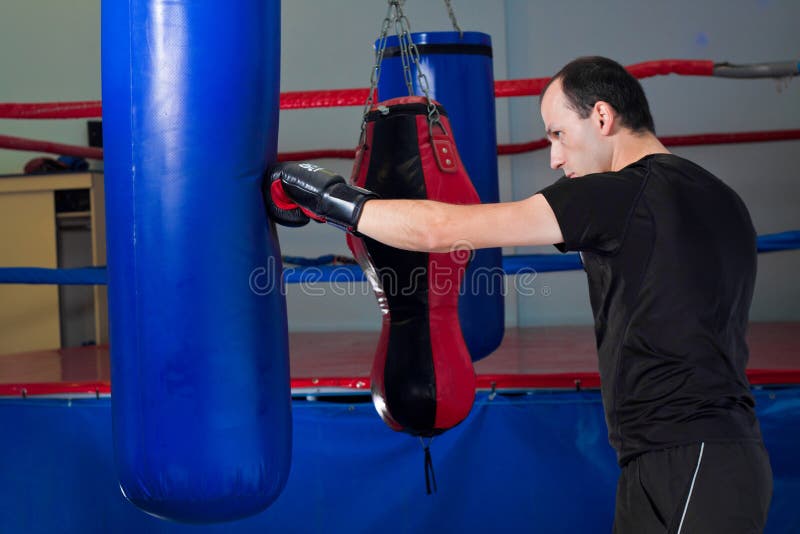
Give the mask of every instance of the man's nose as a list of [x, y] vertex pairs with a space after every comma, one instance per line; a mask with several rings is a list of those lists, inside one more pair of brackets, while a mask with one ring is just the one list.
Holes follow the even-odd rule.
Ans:
[[550, 165], [552, 169], [557, 170], [561, 168], [565, 164], [561, 150], [557, 146], [553, 144], [550, 148]]

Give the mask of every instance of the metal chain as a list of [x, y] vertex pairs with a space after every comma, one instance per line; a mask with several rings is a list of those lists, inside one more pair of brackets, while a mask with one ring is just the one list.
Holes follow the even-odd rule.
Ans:
[[458, 24], [454, 10], [452, 5], [451, 0], [444, 0], [445, 5], [447, 9], [450, 20], [454, 29], [459, 32], [461, 38], [463, 38], [463, 31]]
[[418, 85], [427, 101], [428, 118], [429, 124], [439, 123], [440, 114], [436, 105], [430, 97], [430, 87], [426, 76], [422, 68], [419, 51], [411, 37], [410, 24], [403, 12], [400, 3], [395, 0], [389, 0], [390, 4], [394, 4], [396, 12], [395, 29], [398, 39], [404, 71], [404, 76], [410, 95], [414, 95], [410, 64], [413, 62], [417, 70]]
[[[375, 93], [380, 78], [382, 61], [384, 56], [389, 29], [393, 26], [398, 39], [404, 78], [410, 97], [414, 95], [413, 78], [411, 71], [412, 61], [417, 70], [418, 84], [427, 101], [428, 120], [429, 126], [440, 123], [440, 115], [437, 107], [430, 96], [430, 88], [427, 78], [422, 69], [419, 52], [411, 37], [410, 24], [402, 9], [405, 0], [388, 0], [388, 7], [386, 15], [382, 22], [375, 54], [375, 63], [370, 74], [370, 88], [363, 112], [359, 145], [363, 143], [366, 133], [366, 123], [368, 114], [375, 101]], [[448, 8], [452, 11], [448, 1]], [[452, 14], [451, 20], [455, 20]]]
[[413, 77], [411, 71], [411, 54], [409, 45], [413, 45], [410, 38], [410, 26], [407, 19], [403, 14], [399, 5], [397, 5], [398, 16], [394, 19], [395, 30], [398, 40], [398, 44], [400, 51], [403, 73], [403, 77], [410, 97], [414, 95], [413, 82]]
[[362, 120], [359, 146], [363, 143], [366, 132], [366, 124], [367, 116], [374, 102], [375, 93], [380, 77], [381, 65], [385, 51], [388, 33], [393, 24], [395, 14], [393, 12], [394, 5], [392, 0], [390, 0], [386, 15], [382, 22], [375, 54], [375, 63], [370, 73], [370, 86], [368, 95], [362, 115]]

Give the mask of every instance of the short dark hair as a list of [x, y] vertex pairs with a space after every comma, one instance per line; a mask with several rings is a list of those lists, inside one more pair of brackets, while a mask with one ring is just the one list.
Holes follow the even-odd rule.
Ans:
[[604, 101], [610, 104], [617, 113], [622, 125], [635, 132], [655, 132], [654, 122], [641, 84], [620, 64], [610, 59], [599, 56], [588, 56], [575, 59], [566, 65], [550, 80], [542, 93], [556, 80], [561, 80], [562, 90], [570, 105], [582, 119], [588, 118], [596, 102]]

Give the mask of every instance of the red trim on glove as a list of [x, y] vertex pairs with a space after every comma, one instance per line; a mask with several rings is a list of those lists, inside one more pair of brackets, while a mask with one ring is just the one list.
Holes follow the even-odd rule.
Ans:
[[299, 206], [297, 206], [302, 212], [312, 219], [313, 219], [318, 222], [322, 223], [326, 223], [327, 219], [316, 214], [312, 212], [306, 208]]
[[284, 189], [281, 180], [274, 180], [270, 186], [270, 194], [272, 201], [278, 208], [289, 211], [299, 208], [299, 207], [288, 195]]
[[299, 209], [307, 216], [319, 222], [325, 223], [326, 219], [297, 204], [291, 198], [286, 192], [281, 181], [279, 180], [274, 180], [270, 186], [270, 195], [273, 203], [280, 209], [288, 211]]

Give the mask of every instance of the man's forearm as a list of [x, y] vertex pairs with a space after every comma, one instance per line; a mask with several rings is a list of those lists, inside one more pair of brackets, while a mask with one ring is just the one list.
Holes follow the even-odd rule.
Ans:
[[364, 205], [358, 224], [358, 232], [396, 248], [407, 250], [432, 252], [449, 250], [449, 244], [442, 240], [442, 228], [446, 223], [446, 213], [452, 206], [438, 202], [425, 200], [371, 200]]

